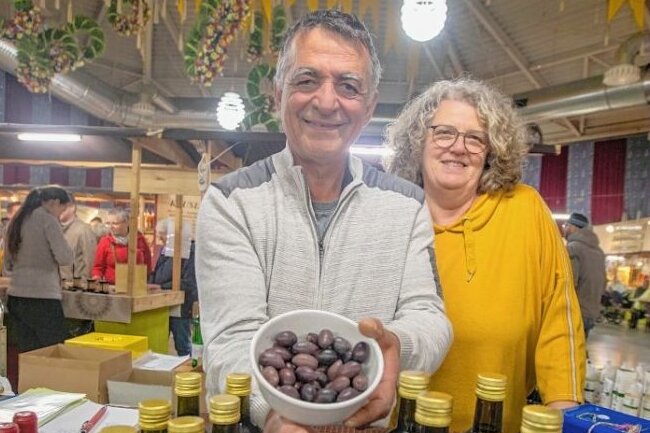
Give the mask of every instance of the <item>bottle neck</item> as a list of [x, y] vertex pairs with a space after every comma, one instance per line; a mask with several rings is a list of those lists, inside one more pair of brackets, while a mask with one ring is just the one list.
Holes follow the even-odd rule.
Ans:
[[449, 433], [449, 426], [445, 427], [436, 427], [417, 424], [417, 432], [420, 433]]
[[413, 433], [415, 428], [415, 418], [416, 400], [412, 400], [404, 397], [400, 397], [400, 401], [399, 408], [397, 424], [395, 432], [408, 432]]
[[168, 432], [167, 428], [150, 429], [142, 428], [141, 426], [140, 431], [142, 433], [168, 433]]
[[472, 433], [502, 433], [502, 425], [503, 401], [488, 401], [477, 397]]
[[176, 417], [187, 416], [200, 416], [200, 408], [199, 401], [200, 395], [194, 396], [177, 396], [177, 406]]
[[237, 424], [233, 424], [221, 425], [213, 424], [211, 432], [214, 433], [238, 433], [239, 429]]

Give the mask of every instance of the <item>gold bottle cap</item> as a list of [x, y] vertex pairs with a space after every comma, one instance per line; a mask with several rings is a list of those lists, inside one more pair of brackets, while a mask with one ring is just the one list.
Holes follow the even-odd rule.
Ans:
[[478, 375], [476, 389], [476, 395], [483, 400], [492, 401], [504, 401], [506, 393], [507, 378], [505, 375], [494, 373], [479, 373]]
[[251, 375], [247, 373], [239, 373], [235, 372], [228, 375], [226, 379], [226, 393], [229, 394], [241, 397], [249, 396], [251, 392]]
[[416, 399], [416, 407], [415, 418], [416, 422], [424, 426], [437, 427], [447, 427], [451, 424], [453, 400], [451, 395], [441, 392], [429, 391], [420, 393]]
[[204, 433], [204, 422], [203, 418], [194, 416], [185, 416], [169, 420], [168, 425], [168, 433]]
[[177, 396], [186, 397], [191, 397], [200, 395], [201, 391], [202, 379], [201, 374], [196, 372], [184, 372], [175, 374], [175, 392]]
[[240, 419], [240, 398], [234, 395], [224, 394], [216, 395], [210, 398], [210, 413], [209, 417], [212, 424], [225, 425], [238, 423]]
[[427, 390], [429, 384], [430, 376], [428, 373], [421, 371], [401, 371], [399, 377], [399, 383], [398, 390], [399, 396], [407, 399], [414, 400], [416, 399], [417, 395], [423, 391]]
[[554, 409], [541, 405], [526, 405], [522, 412], [522, 418], [521, 433], [553, 433], [562, 431], [563, 419], [563, 415], [560, 410]]
[[171, 405], [170, 401], [159, 399], [142, 400], [138, 405], [139, 413], [139, 425], [144, 430], [157, 430], [166, 427], [171, 414]]
[[100, 433], [138, 433], [136, 428], [132, 426], [124, 425], [111, 425], [113, 426], [108, 426], [103, 428], [98, 432]]

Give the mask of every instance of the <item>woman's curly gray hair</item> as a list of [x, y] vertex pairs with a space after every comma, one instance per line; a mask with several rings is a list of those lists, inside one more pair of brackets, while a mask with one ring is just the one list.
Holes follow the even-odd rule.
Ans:
[[485, 168], [479, 182], [478, 193], [493, 193], [500, 190], [507, 192], [512, 190], [521, 179], [522, 161], [527, 152], [525, 129], [513, 106], [512, 100], [485, 83], [467, 78], [461, 78], [454, 80], [436, 82], [426, 91], [407, 104], [396, 120], [387, 128], [386, 137], [387, 145], [393, 152], [383, 161], [387, 171], [417, 184], [423, 186], [421, 165], [428, 126], [442, 100], [455, 100], [465, 102], [476, 108], [479, 119], [488, 134], [489, 140], [488, 152]]

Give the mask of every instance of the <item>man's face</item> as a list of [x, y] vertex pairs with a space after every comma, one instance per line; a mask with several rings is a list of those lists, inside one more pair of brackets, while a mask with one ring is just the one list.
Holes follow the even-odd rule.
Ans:
[[73, 219], [75, 215], [76, 207], [73, 203], [68, 203], [63, 211], [60, 216], [59, 219], [61, 223], [65, 224], [69, 222]]
[[293, 42], [293, 62], [286, 73], [286, 81], [276, 89], [276, 99], [280, 104], [280, 113], [288, 145], [297, 164], [312, 163], [326, 163], [330, 161], [340, 161], [347, 156], [348, 149], [372, 115], [377, 97], [370, 80], [370, 58], [366, 49], [351, 43], [339, 35], [320, 28], [316, 28], [298, 35]]

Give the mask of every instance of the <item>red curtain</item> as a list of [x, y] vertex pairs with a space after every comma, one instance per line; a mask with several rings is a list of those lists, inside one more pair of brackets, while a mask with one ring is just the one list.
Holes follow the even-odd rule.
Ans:
[[595, 142], [594, 151], [591, 208], [592, 224], [602, 224], [621, 221], [624, 210], [624, 194], [625, 174], [626, 142], [625, 138], [611, 141]]
[[543, 155], [542, 162], [539, 192], [546, 202], [552, 212], [559, 212], [561, 213], [566, 211], [567, 191], [568, 150], [569, 148], [563, 147], [559, 155]]

